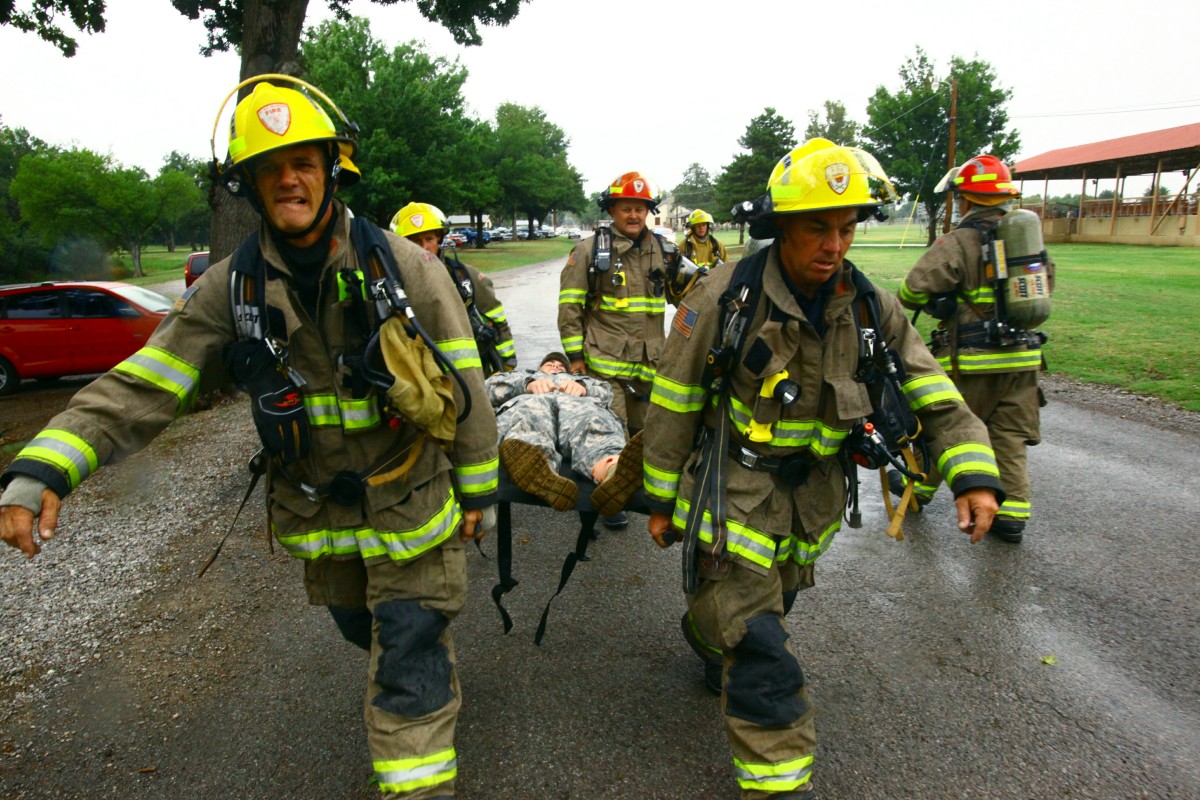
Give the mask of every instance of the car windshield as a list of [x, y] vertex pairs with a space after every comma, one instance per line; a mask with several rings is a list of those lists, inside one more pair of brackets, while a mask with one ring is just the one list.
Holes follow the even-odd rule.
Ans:
[[111, 286], [113, 292], [153, 312], [168, 312], [174, 302], [162, 295], [142, 287], [130, 285]]

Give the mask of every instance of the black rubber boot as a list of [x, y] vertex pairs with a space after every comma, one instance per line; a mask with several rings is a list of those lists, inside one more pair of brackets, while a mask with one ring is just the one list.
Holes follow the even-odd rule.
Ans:
[[1023, 520], [1015, 520], [997, 517], [993, 522], [990, 531], [1006, 542], [1013, 543], [1019, 543], [1022, 541], [1025, 524]]

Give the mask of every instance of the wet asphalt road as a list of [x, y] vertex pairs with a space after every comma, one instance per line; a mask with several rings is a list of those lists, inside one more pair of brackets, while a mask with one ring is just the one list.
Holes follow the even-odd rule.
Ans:
[[[1199, 593], [1192, 523], [1200, 516], [1200, 440], [1061, 404], [1051, 401], [1043, 415], [1043, 445], [1031, 450], [1035, 521], [1019, 547], [989, 538], [974, 547], [954, 527], [952, 502], [944, 493], [907, 524], [905, 542], [888, 540], [877, 477], [863, 473], [864, 526], [843, 531], [817, 566], [817, 587], [802, 594], [788, 620], [818, 709], [819, 746], [814, 776], [822, 800], [874, 798], [1200, 798]], [[341, 641], [321, 610], [304, 606], [295, 566], [279, 553], [268, 557], [261, 538], [240, 537], [202, 583], [186, 578], [154, 606], [174, 614], [166, 632], [132, 637], [43, 705], [8, 720], [18, 754], [0, 755], [0, 797], [367, 798], [369, 766], [359, 718], [364, 655]], [[737, 798], [716, 700], [701, 687], [699, 664], [680, 637], [679, 547], [662, 552], [649, 541], [641, 515], [624, 532], [603, 532], [552, 608], [545, 642], [534, 647], [534, 630], [577, 532], [573, 516], [522, 505], [514, 509], [516, 589], [505, 598], [516, 627], [505, 637], [490, 597], [496, 565], [472, 549], [469, 606], [453, 625], [465, 698], [458, 734], [460, 798], [489, 799]], [[559, 345], [555, 328], [559, 262], [494, 275], [525, 366]], [[213, 492], [221, 503], [236, 503], [244, 486], [240, 471]], [[180, 560], [202, 560], [212, 543], [209, 535], [183, 546]], [[141, 677], [124, 668], [132, 653], [164, 666]]]

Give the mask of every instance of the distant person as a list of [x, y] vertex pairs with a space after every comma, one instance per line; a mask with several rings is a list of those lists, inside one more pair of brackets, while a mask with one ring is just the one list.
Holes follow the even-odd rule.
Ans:
[[[899, 291], [900, 302], [908, 309], [922, 309], [941, 320], [933, 353], [952, 378], [973, 412], [986, 424], [1006, 497], [990, 530], [1007, 543], [1020, 543], [1031, 513], [1031, 491], [1025, 447], [1040, 443], [1040, 406], [1044, 404], [1037, 380], [1043, 365], [1041, 334], [1020, 329], [1014, 320], [996, 318], [1006, 306], [996, 298], [996, 283], [988, 275], [982, 252], [1009, 211], [1008, 202], [1020, 197], [1007, 166], [993, 155], [983, 153], [950, 172], [937, 187], [949, 192], [960, 218], [957, 228], [937, 240], [918, 260]], [[930, 501], [942, 479], [931, 465], [928, 480], [917, 483], [913, 490], [919, 506]], [[1046, 296], [1053, 289], [1054, 263], [1047, 258], [1043, 266]], [[902, 494], [905, 480], [897, 470], [889, 472], [892, 492]]]
[[446, 237], [449, 231], [449, 221], [438, 207], [423, 202], [411, 202], [399, 210], [390, 221], [392, 230], [433, 254], [439, 256], [449, 272], [468, 312], [485, 375], [515, 369], [517, 365], [517, 354], [506, 312], [496, 294], [491, 280], [477, 269], [461, 262], [454, 247], [446, 247]]
[[[328, 607], [344, 637], [367, 650], [364, 718], [376, 784], [386, 799], [453, 797], [458, 766], [454, 730], [462, 699], [450, 626], [468, 595], [464, 540], [478, 539], [495, 524], [499, 480], [495, 420], [488, 406], [478, 356], [470, 346], [471, 330], [454, 286], [430, 253], [353, 215], [333, 193], [355, 180], [356, 129], [323, 94], [277, 85], [284, 80], [310, 91], [305, 82], [274, 74], [248, 79], [236, 88], [254, 86], [233, 111], [227, 159], [218, 169], [217, 182], [248, 201], [262, 219], [235, 254], [211, 266], [182, 297], [143, 348], [79, 392], [70, 405], [20, 451], [0, 480], [0, 539], [32, 558], [56, 532], [61, 501], [95, 470], [139, 451], [189, 407], [199, 385], [202, 365], [221, 362], [248, 394], [262, 449], [254, 462], [266, 473], [267, 519], [276, 541], [301, 562], [308, 602]], [[379, 312], [366, 291], [376, 279], [408, 299]], [[300, 773], [309, 768], [281, 749], [274, 770]], [[439, 364], [454, 367], [458, 380], [444, 379]], [[264, 633], [274, 622], [266, 611], [260, 617]], [[310, 699], [299, 694], [286, 702], [302, 706]]]
[[596, 484], [591, 497], [592, 506], [602, 515], [618, 514], [642, 483], [641, 435], [626, 443], [624, 424], [611, 410], [612, 392], [610, 385], [600, 379], [568, 374], [569, 361], [563, 353], [547, 353], [537, 370], [523, 370], [490, 376], [485, 384], [497, 421], [500, 461], [514, 486], [539, 498], [558, 511], [568, 511], [576, 505], [579, 484], [559, 472], [564, 461], [578, 477]]
[[709, 268], [729, 260], [728, 254], [724, 244], [720, 242], [712, 231], [713, 217], [703, 209], [695, 209], [687, 219], [687, 234], [680, 248], [683, 255], [699, 266]]

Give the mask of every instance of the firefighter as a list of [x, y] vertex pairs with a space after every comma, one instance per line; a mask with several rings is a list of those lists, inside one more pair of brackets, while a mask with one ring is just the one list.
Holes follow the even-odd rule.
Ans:
[[765, 195], [755, 200], [751, 236], [775, 241], [746, 262], [717, 266], [678, 307], [654, 384], [644, 443], [644, 490], [650, 507], [649, 532], [660, 548], [682, 538], [687, 612], [683, 620], [687, 639], [721, 664], [717, 689], [741, 795], [745, 800], [811, 798], [815, 742], [814, 711], [784, 617], [800, 590], [814, 585], [814, 562], [830, 545], [841, 524], [855, 467], [841, 447], [872, 409], [869, 386], [854, 379], [859, 364], [861, 280], [877, 299], [881, 330], [875, 339], [889, 344], [904, 372], [902, 393], [934, 439], [935, 457], [948, 474], [957, 498], [958, 525], [975, 543], [985, 534], [997, 507], [998, 476], [985, 432], [908, 322], [894, 297], [875, 291], [845, 258], [858, 224], [896, 195], [881, 166], [867, 153], [814, 138], [794, 150], [774, 167]]
[[569, 375], [569, 360], [564, 354], [553, 352], [546, 355], [537, 370], [523, 370], [490, 376], [484, 383], [497, 419], [501, 464], [516, 487], [543, 500], [559, 512], [575, 507], [579, 487], [576, 481], [559, 473], [564, 461], [576, 476], [596, 484], [591, 496], [592, 506], [602, 514], [617, 514], [641, 484], [641, 436], [626, 444], [624, 425], [611, 409], [612, 391], [608, 383], [594, 377]]
[[[941, 237], [925, 252], [907, 276], [899, 292], [900, 302], [909, 309], [924, 309], [943, 321], [934, 354], [953, 379], [972, 411], [985, 423], [995, 452], [1006, 497], [990, 530], [1006, 542], [1020, 543], [1030, 514], [1030, 486], [1025, 448], [1040, 442], [1040, 406], [1044, 405], [1037, 378], [1043, 363], [1040, 336], [1015, 336], [1009, 345], [992, 336], [989, 324], [995, 315], [995, 285], [985, 273], [984, 247], [1008, 212], [1007, 204], [1020, 196], [1007, 166], [993, 155], [981, 154], [949, 173], [938, 187], [947, 189], [961, 218], [956, 229]], [[942, 480], [934, 468], [913, 489], [920, 505], [928, 502]], [[895, 493], [903, 492], [904, 478], [893, 470], [888, 479]], [[1054, 264], [1046, 258], [1044, 270], [1049, 289], [1053, 288]]]
[[411, 202], [400, 209], [391, 220], [391, 229], [431, 253], [440, 256], [453, 278], [470, 316], [477, 309], [483, 319], [472, 320], [486, 376], [498, 371], [511, 371], [517, 367], [517, 357], [512, 334], [504, 307], [497, 297], [491, 280], [477, 269], [461, 262], [453, 249], [447, 254], [444, 249], [449, 226], [448, 220], [439, 208], [427, 203]]
[[[32, 558], [55, 533], [60, 502], [100, 465], [121, 459], [145, 446], [192, 403], [204, 364], [221, 362], [251, 395], [252, 411], [264, 450], [269, 524], [277, 541], [301, 562], [308, 602], [330, 607], [345, 637], [370, 650], [364, 711], [368, 745], [380, 790], [385, 798], [453, 797], [457, 764], [453, 733], [461, 698], [449, 625], [466, 598], [464, 540], [478, 539], [495, 524], [498, 472], [495, 425], [464, 309], [445, 271], [428, 268], [435, 257], [403, 238], [360, 223], [333, 193], [354, 178], [355, 129], [319, 89], [283, 76], [258, 76], [236, 87], [254, 87], [233, 110], [227, 160], [214, 163], [215, 177], [232, 192], [246, 198], [261, 217], [258, 229], [235, 255], [212, 266], [179, 300], [145, 347], [85, 388], [18, 454], [2, 478], [0, 536]], [[368, 264], [360, 260], [360, 237], [375, 236], [393, 269], [389, 290], [404, 289], [416, 323], [382, 315], [362, 295]], [[452, 386], [427, 369], [410, 370], [405, 363], [432, 363], [436, 352], [453, 365], [461, 381]], [[379, 339], [387, 370], [362, 365]], [[475, 411], [452, 425], [469, 398]], [[405, 334], [420, 325], [419, 345]], [[356, 380], [365, 370], [380, 382]]]
[[710, 235], [713, 219], [710, 214], [700, 209], [696, 209], [689, 216], [686, 223], [688, 231], [681, 248], [683, 255], [701, 267], [710, 267], [728, 261], [728, 254], [725, 247], [714, 234]]

